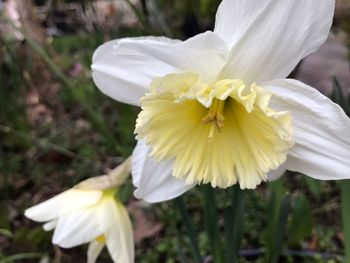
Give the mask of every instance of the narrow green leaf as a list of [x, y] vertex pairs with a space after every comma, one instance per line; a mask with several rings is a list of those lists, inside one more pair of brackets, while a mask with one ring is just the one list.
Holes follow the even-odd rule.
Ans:
[[4, 258], [0, 260], [0, 263], [10, 263], [16, 261], [22, 261], [23, 263], [23, 260], [27, 259], [42, 258], [43, 254], [39, 253], [19, 253], [21, 254], [10, 255], [12, 256], [7, 256]]
[[244, 191], [239, 188], [239, 186], [234, 186], [231, 191], [232, 191], [232, 202], [230, 206], [225, 209], [225, 224], [226, 246], [226, 252], [227, 262], [233, 263], [238, 262], [238, 257], [240, 249], [244, 231]]
[[345, 256], [346, 258], [345, 262], [349, 262], [350, 260], [350, 180], [345, 180], [340, 182], [341, 186], [341, 198], [342, 218], [344, 237]]
[[7, 237], [11, 237], [9, 238], [13, 237], [13, 233], [10, 231], [6, 229], [2, 228], [0, 228], [0, 235], [6, 236]]
[[269, 261], [271, 263], [277, 263], [283, 248], [283, 242], [285, 234], [285, 232], [288, 220], [288, 216], [290, 211], [290, 198], [289, 196], [285, 196], [282, 200], [280, 208], [280, 212], [277, 223], [275, 227], [275, 231], [274, 231], [272, 251], [271, 258]]
[[286, 197], [284, 188], [283, 183], [283, 178], [279, 179], [279, 180], [269, 183], [270, 195], [267, 214], [267, 234], [266, 238], [267, 242], [267, 253], [266, 262], [270, 263], [275, 262], [271, 260], [277, 260], [280, 254], [280, 250], [282, 245], [282, 241], [284, 236], [284, 229], [285, 225], [283, 224], [285, 217], [288, 217], [288, 212], [286, 215], [286, 207], [287, 199], [289, 204], [289, 198]]
[[336, 77], [333, 77], [333, 90], [331, 95], [330, 96], [331, 99], [342, 107], [346, 106], [345, 105], [345, 101], [346, 101], [341, 84], [340, 83]]
[[119, 148], [119, 145], [107, 126], [104, 121], [100, 114], [96, 113], [96, 111], [90, 104], [85, 101], [85, 97], [78, 94], [78, 90], [72, 82], [72, 80], [68, 78], [60, 68], [56, 65], [54, 61], [50, 56], [46, 49], [43, 47], [33, 39], [23, 30], [14, 25], [12, 21], [5, 19], [8, 24], [16, 30], [20, 31], [26, 39], [27, 43], [31, 49], [39, 55], [47, 65], [49, 69], [62, 84], [76, 101], [81, 104], [89, 117], [90, 121], [98, 131], [106, 137], [110, 141], [113, 148]]
[[139, 9], [137, 5], [135, 5], [132, 1], [128, 0], [124, 0], [126, 4], [127, 4], [137, 17], [144, 31], [147, 32], [151, 33], [152, 32], [152, 28], [150, 28], [148, 19], [147, 18], [145, 14]]
[[206, 225], [206, 229], [209, 241], [214, 263], [224, 263], [220, 234], [219, 222], [218, 217], [216, 200], [214, 190], [210, 185], [204, 185], [202, 188], [202, 192], [204, 199], [204, 213]]
[[292, 218], [288, 232], [288, 243], [292, 245], [296, 245], [304, 238], [310, 236], [312, 232], [313, 222], [313, 217], [310, 204], [308, 199], [304, 196], [298, 196], [295, 201], [292, 211]]
[[279, 214], [280, 206], [284, 193], [284, 189], [283, 182], [282, 178], [280, 179], [270, 183], [269, 184], [270, 195], [267, 212], [268, 212], [267, 217], [268, 229], [267, 227], [269, 237], [272, 237], [274, 232], [275, 226], [277, 222]]
[[211, 1], [209, 0], [201, 0], [200, 3], [200, 14], [203, 15], [207, 15], [209, 13], [209, 9], [211, 4]]
[[344, 92], [344, 89], [339, 81], [336, 77], [333, 77], [333, 90], [331, 96], [330, 94], [330, 99], [334, 101], [336, 103], [341, 106], [347, 115], [350, 116], [350, 95], [346, 96]]
[[320, 198], [321, 194], [321, 182], [318, 180], [312, 178], [308, 176], [305, 176], [303, 177], [307, 186], [314, 197], [319, 198]]
[[198, 245], [198, 240], [197, 235], [193, 226], [193, 225], [192, 221], [188, 213], [185, 205], [183, 201], [183, 196], [182, 198], [181, 196], [174, 200], [174, 202], [175, 206], [179, 212], [182, 218], [186, 231], [187, 235], [188, 235], [190, 243], [190, 248], [193, 258], [194, 262], [198, 263], [202, 262]]
[[157, 22], [157, 23], [165, 36], [169, 37], [173, 37], [173, 33], [172, 33], [171, 29], [168, 24], [162, 13], [162, 12], [159, 7], [157, 1], [151, 0], [149, 0], [150, 3], [149, 8], [154, 17]]

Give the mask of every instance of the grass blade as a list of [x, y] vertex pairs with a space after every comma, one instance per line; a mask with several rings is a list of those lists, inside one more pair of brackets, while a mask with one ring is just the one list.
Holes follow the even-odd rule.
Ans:
[[314, 197], [318, 199], [321, 197], [321, 191], [322, 193], [321, 185], [321, 181], [317, 180], [307, 176], [303, 176], [306, 184], [308, 188]]
[[345, 256], [346, 258], [345, 262], [349, 262], [350, 260], [350, 208], [350, 180], [345, 180], [340, 183], [341, 185], [341, 198], [342, 218], [344, 237]]
[[297, 245], [302, 239], [311, 235], [313, 226], [313, 222], [314, 222], [310, 203], [308, 199], [303, 195], [299, 195], [296, 199], [293, 206], [291, 220], [290, 225], [288, 231], [288, 243], [292, 245]]
[[336, 77], [333, 77], [333, 90], [331, 96], [330, 94], [330, 98], [338, 104], [339, 104], [343, 109], [346, 104], [346, 99], [344, 94], [343, 89], [339, 81]]
[[12, 256], [7, 256], [0, 260], [0, 263], [9, 263], [17, 261], [19, 261], [23, 262], [23, 260], [30, 259], [40, 258], [44, 255], [40, 253], [19, 253], [21, 254], [10, 255]]
[[283, 184], [283, 180], [282, 178], [269, 184], [270, 192], [270, 196], [268, 208], [267, 220], [268, 224], [267, 229], [267, 253], [266, 262], [271, 263], [275, 263], [278, 259], [281, 252], [283, 239], [288, 217], [290, 204], [290, 197], [285, 195], [285, 190]]
[[14, 234], [10, 231], [4, 228], [0, 228], [0, 235], [10, 238], [12, 238]]
[[278, 219], [275, 229], [273, 239], [273, 245], [272, 249], [271, 260], [268, 261], [271, 263], [277, 263], [283, 248], [283, 241], [286, 228], [287, 227], [288, 217], [290, 210], [290, 196], [285, 196], [282, 200], [280, 209], [280, 213]]
[[198, 240], [197, 235], [193, 226], [192, 221], [188, 213], [182, 197], [181, 196], [174, 200], [174, 202], [175, 206], [179, 212], [181, 216], [187, 233], [190, 241], [190, 249], [195, 263], [200, 263], [202, 262], [198, 245]]
[[213, 258], [213, 263], [222, 263], [224, 262], [223, 258], [223, 254], [220, 237], [220, 232], [218, 216], [217, 211], [217, 205], [214, 190], [210, 185], [204, 185], [202, 188], [202, 192], [204, 199], [204, 213], [206, 224], [206, 228]]
[[234, 186], [231, 191], [232, 191], [232, 202], [230, 206], [225, 210], [225, 230], [227, 251], [226, 252], [227, 262], [233, 263], [238, 262], [238, 257], [243, 236], [244, 228], [244, 192], [238, 186]]
[[333, 77], [333, 90], [331, 96], [330, 94], [330, 99], [334, 101], [336, 103], [341, 106], [347, 115], [350, 116], [350, 95], [346, 96], [344, 92], [344, 89], [339, 80], [335, 77]]

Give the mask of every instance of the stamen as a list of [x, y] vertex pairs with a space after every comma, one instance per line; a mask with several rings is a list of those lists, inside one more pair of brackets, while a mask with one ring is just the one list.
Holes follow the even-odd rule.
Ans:
[[208, 138], [211, 139], [214, 137], [215, 125], [215, 123], [212, 123], [210, 128]]
[[225, 119], [223, 113], [224, 108], [225, 104], [225, 100], [220, 100], [215, 98], [214, 100], [213, 98], [212, 104], [207, 115], [202, 120], [203, 124], [207, 124], [211, 123], [211, 126], [209, 131], [208, 138], [213, 138], [215, 129], [215, 127], [217, 128], [220, 133], [224, 127], [224, 123]]

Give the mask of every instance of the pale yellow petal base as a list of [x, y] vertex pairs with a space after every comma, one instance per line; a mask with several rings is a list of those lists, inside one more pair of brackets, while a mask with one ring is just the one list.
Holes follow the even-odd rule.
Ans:
[[293, 133], [290, 114], [286, 112], [275, 112], [267, 106], [272, 95], [255, 84], [247, 88], [241, 80], [223, 79], [212, 85], [200, 83], [197, 75], [189, 73], [171, 74], [153, 82], [151, 92], [141, 99], [142, 110], [138, 117], [135, 131], [139, 138], [144, 138], [154, 151], [150, 154], [160, 161], [174, 159], [173, 175], [178, 178], [183, 178], [188, 184], [199, 183], [209, 183], [214, 187], [226, 188], [238, 182], [241, 188], [254, 188], [263, 181], [267, 180], [267, 174], [270, 170], [278, 168], [286, 159], [289, 148], [293, 146]]

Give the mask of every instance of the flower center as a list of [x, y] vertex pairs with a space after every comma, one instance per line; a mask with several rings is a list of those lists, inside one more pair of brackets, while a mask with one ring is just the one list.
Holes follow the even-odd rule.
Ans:
[[211, 125], [209, 133], [208, 138], [213, 138], [215, 129], [216, 127], [219, 132], [224, 128], [224, 122], [225, 120], [223, 112], [225, 104], [225, 100], [214, 99], [210, 108], [207, 116], [205, 116], [202, 120], [204, 124], [209, 124]]
[[270, 170], [278, 168], [286, 159], [289, 150], [293, 145], [293, 131], [289, 112], [276, 112], [268, 106], [272, 95], [262, 88], [254, 84], [247, 88], [242, 80], [234, 79], [223, 79], [211, 85], [200, 82], [198, 75], [191, 73], [180, 73], [167, 75], [154, 81], [151, 86], [151, 91], [141, 99], [142, 110], [138, 117], [135, 131], [138, 139], [144, 139], [148, 145], [152, 147], [151, 155], [159, 161], [173, 160], [173, 176], [184, 179], [188, 183], [210, 183], [213, 187], [217, 186], [223, 188], [239, 183], [242, 188], [255, 188], [258, 184], [267, 179], [267, 174]]

